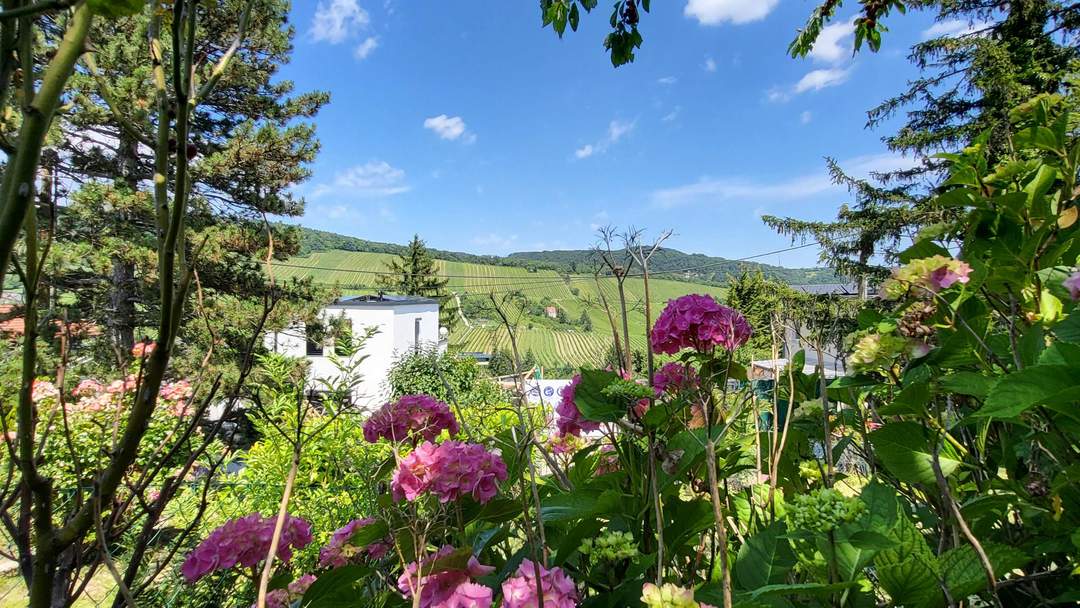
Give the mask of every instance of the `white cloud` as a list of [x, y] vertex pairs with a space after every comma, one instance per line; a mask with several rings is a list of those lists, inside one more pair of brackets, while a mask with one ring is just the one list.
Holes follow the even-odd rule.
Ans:
[[475, 245], [493, 250], [505, 251], [510, 249], [519, 238], [517, 234], [504, 235], [493, 232], [476, 236], [470, 240]]
[[813, 90], [817, 91], [827, 87], [836, 86], [846, 82], [850, 75], [851, 68], [825, 68], [811, 71], [796, 83], [793, 90], [797, 94]]
[[677, 83], [677, 78], [673, 76], [667, 76], [658, 79], [657, 82], [663, 85], [672, 85]]
[[727, 21], [737, 25], [763, 19], [778, 4], [779, 0], [688, 0], [684, 10], [685, 16], [695, 18], [703, 25], [717, 25]]
[[679, 116], [681, 112], [681, 106], [677, 105], [668, 113], [661, 117], [662, 122], [672, 122], [676, 120]]
[[803, 111], [800, 115], [800, 120], [801, 124], [807, 124], [811, 122], [813, 117], [811, 111]]
[[575, 158], [582, 159], [598, 154], [605, 153], [610, 146], [615, 144], [628, 134], [634, 130], [636, 122], [621, 121], [616, 119], [611, 121], [609, 124], [606, 136], [600, 140], [594, 143], [588, 144], [576, 149], [574, 153]]
[[703, 68], [707, 72], [715, 72], [717, 69], [717, 64], [715, 60], [710, 57], [706, 57]]
[[379, 45], [378, 37], [370, 36], [358, 45], [354, 51], [354, 57], [358, 60], [365, 60]]
[[436, 116], [425, 119], [423, 126], [437, 134], [440, 138], [452, 141], [460, 139], [466, 143], [473, 143], [476, 139], [476, 135], [468, 131], [465, 121], [461, 117], [457, 116], [452, 117], [445, 114]]
[[370, 18], [367, 12], [354, 0], [329, 0], [329, 2], [319, 1], [312, 22], [310, 33], [313, 40], [317, 42], [327, 42], [331, 44], [339, 44], [369, 24]]
[[384, 161], [370, 161], [364, 164], [351, 167], [336, 174], [331, 182], [318, 185], [313, 189], [311, 196], [317, 198], [329, 195], [357, 198], [381, 198], [408, 192], [412, 188], [407, 184], [405, 171], [395, 167]]
[[922, 32], [922, 39], [927, 40], [944, 36], [949, 36], [953, 37], [969, 35], [987, 28], [992, 25], [988, 23], [979, 21], [973, 22], [960, 19], [952, 19], [934, 23], [933, 25]]
[[[692, 203], [713, 203], [758, 201], [767, 202], [781, 202], [807, 199], [828, 192], [842, 192], [844, 187], [834, 184], [823, 166], [820, 172], [783, 179], [750, 179], [736, 176], [718, 177], [704, 177], [693, 183], [652, 191], [651, 202], [658, 207], [669, 208]], [[917, 162], [912, 158], [886, 153], [856, 157], [839, 162], [840, 166], [852, 177], [867, 178], [873, 173], [899, 170], [915, 166]]]
[[822, 29], [809, 55], [813, 60], [826, 63], [837, 63], [845, 61], [852, 56], [854, 30], [852, 22], [839, 22], [827, 26]]

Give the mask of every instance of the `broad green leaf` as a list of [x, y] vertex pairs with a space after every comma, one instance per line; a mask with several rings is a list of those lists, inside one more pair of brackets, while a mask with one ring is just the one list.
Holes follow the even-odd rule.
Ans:
[[571, 493], [558, 494], [544, 498], [541, 503], [541, 514], [545, 522], [552, 522], [591, 518], [616, 512], [621, 500], [620, 494], [614, 490], [599, 491], [579, 489]]
[[619, 379], [618, 375], [613, 372], [598, 370], [582, 370], [581, 375], [581, 380], [574, 393], [574, 402], [585, 419], [598, 422], [611, 422], [621, 419], [625, 414], [625, 408], [603, 394], [603, 389], [611, 383]]
[[384, 521], [376, 521], [358, 529], [349, 539], [349, 544], [359, 548], [365, 547], [375, 542], [385, 539], [389, 534], [389, 527]]
[[747, 539], [745, 543], [740, 547], [734, 570], [735, 580], [741, 588], [752, 591], [770, 585], [782, 583], [797, 561], [788, 541], [784, 536], [786, 527], [783, 521], [778, 520]]
[[895, 490], [875, 478], [863, 488], [860, 498], [866, 506], [866, 510], [860, 520], [866, 528], [886, 535], [892, 530], [898, 519], [898, 511], [899, 505], [896, 495]]
[[[928, 433], [921, 425], [913, 422], [897, 422], [888, 424], [869, 434], [869, 439], [875, 450], [877, 456], [891, 473], [903, 481], [931, 485], [937, 484], [932, 464], [932, 455]], [[939, 456], [939, 462], [943, 475], [948, 476], [960, 465], [959, 461], [951, 458], [943, 451]]]
[[846, 582], [833, 584], [815, 583], [785, 584], [769, 585], [756, 589], [749, 594], [749, 598], [756, 599], [767, 597], [804, 596], [825, 596], [856, 587], [859, 583], [853, 582]]
[[1075, 364], [1080, 361], [1080, 345], [1063, 342], [1056, 342], [1042, 352], [1039, 361], [1039, 365], [1068, 365]]
[[939, 380], [939, 384], [944, 390], [956, 394], [972, 396], [984, 400], [993, 385], [1000, 378], [987, 376], [973, 372], [963, 371], [944, 376]]
[[1072, 314], [1064, 320], [1058, 323], [1053, 329], [1054, 333], [1059, 340], [1071, 343], [1080, 343], [1080, 310], [1075, 310]]
[[913, 260], [925, 258], [940, 255], [948, 258], [952, 258], [952, 254], [945, 248], [930, 240], [923, 240], [914, 244], [899, 254], [899, 258], [900, 262], [905, 264]]
[[1036, 406], [1060, 407], [1070, 405], [1080, 400], [1080, 367], [1061, 365], [1036, 365], [1005, 376], [992, 389], [986, 399], [983, 407], [972, 415], [981, 417], [1014, 418]]
[[420, 575], [424, 576], [449, 571], [466, 570], [469, 561], [473, 556], [473, 552], [471, 547], [458, 548], [446, 555], [421, 566], [420, 571]]
[[927, 405], [931, 399], [929, 382], [919, 382], [907, 385], [896, 394], [891, 403], [880, 408], [880, 413], [885, 416], [904, 415], [919, 415], [925, 413]]
[[[969, 544], [945, 552], [939, 558], [941, 570], [950, 593], [957, 598], [965, 598], [985, 590], [988, 586], [987, 576], [981, 562], [973, 548]], [[984, 542], [983, 547], [992, 566], [996, 577], [1000, 580], [1005, 573], [1025, 565], [1030, 560], [1024, 552], [1009, 546]]]
[[936, 558], [925, 539], [913, 523], [905, 516], [900, 516], [889, 537], [897, 543], [895, 547], [880, 551], [874, 559], [874, 566], [880, 583], [893, 600], [893, 604], [916, 608], [938, 608], [944, 604], [944, 596], [940, 589]]
[[580, 522], [568, 531], [558, 542], [555, 546], [555, 553], [551, 563], [555, 566], [561, 566], [572, 556], [577, 553], [583, 540], [597, 535], [604, 527], [605, 523], [598, 519], [589, 519]]
[[302, 604], [306, 608], [351, 608], [355, 606], [368, 577], [373, 573], [370, 567], [357, 565], [349, 565], [329, 571], [320, 575], [304, 594]]

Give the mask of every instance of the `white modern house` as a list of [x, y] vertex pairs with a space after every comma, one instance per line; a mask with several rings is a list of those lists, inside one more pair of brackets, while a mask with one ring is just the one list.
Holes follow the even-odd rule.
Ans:
[[[354, 403], [360, 406], [372, 407], [382, 404], [388, 395], [386, 384], [387, 375], [395, 359], [400, 355], [418, 351], [436, 349], [443, 353], [447, 344], [445, 330], [439, 327], [439, 304], [437, 300], [423, 297], [385, 295], [381, 294], [345, 297], [326, 307], [320, 314], [321, 320], [342, 319], [350, 326], [354, 335], [362, 335], [368, 327], [377, 330], [357, 356], [367, 356], [358, 368], [364, 379], [354, 393]], [[266, 349], [289, 356], [306, 358], [309, 362], [309, 376], [311, 381], [334, 378], [339, 373], [329, 358], [334, 352], [333, 338], [328, 337], [322, 341], [310, 340], [304, 323], [297, 323], [279, 332], [268, 333], [265, 338]]]

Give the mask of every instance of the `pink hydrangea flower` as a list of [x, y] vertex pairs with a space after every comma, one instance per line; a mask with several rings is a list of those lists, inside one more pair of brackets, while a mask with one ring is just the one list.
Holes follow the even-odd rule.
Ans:
[[335, 531], [327, 545], [320, 550], [319, 559], [319, 567], [337, 568], [368, 558], [377, 560], [385, 556], [391, 545], [392, 539], [377, 541], [362, 548], [351, 545], [350, 540], [362, 528], [377, 521], [373, 518], [364, 518], [353, 520], [341, 528]]
[[558, 567], [547, 569], [525, 558], [518, 569], [517, 576], [508, 579], [502, 583], [503, 599], [502, 608], [538, 608], [539, 602], [537, 595], [537, 568], [539, 571], [544, 608], [577, 608], [579, 599], [574, 582]]
[[159, 399], [165, 407], [169, 409], [174, 416], [181, 416], [185, 414], [189, 408], [189, 400], [193, 393], [193, 389], [190, 383], [186, 380], [178, 380], [180, 381], [163, 383], [159, 391]]
[[654, 391], [658, 397], [664, 393], [673, 393], [697, 387], [699, 383], [699, 379], [693, 368], [679, 363], [669, 362], [661, 367], [654, 375], [653, 380]]
[[153, 353], [156, 348], [156, 342], [146, 340], [135, 343], [130, 354], [137, 359], [140, 359]]
[[[265, 517], [256, 513], [237, 519], [230, 520], [215, 530], [193, 551], [188, 555], [180, 570], [188, 583], [193, 583], [215, 570], [225, 570], [233, 567], [252, 568], [264, 560], [268, 554], [276, 521], [276, 517]], [[303, 519], [287, 516], [282, 532], [276, 556], [285, 563], [291, 558], [293, 549], [306, 547], [312, 540], [310, 524]]]
[[406, 395], [394, 402], [385, 404], [366, 421], [363, 428], [364, 437], [368, 442], [375, 443], [381, 438], [393, 441], [411, 440], [414, 444], [421, 439], [432, 442], [443, 430], [448, 430], [451, 436], [457, 434], [459, 430], [458, 424], [448, 405], [429, 395]]
[[412, 501], [425, 493], [433, 493], [443, 504], [469, 494], [479, 503], [486, 503], [498, 493], [498, 482], [507, 479], [506, 465], [498, 455], [488, 451], [481, 445], [450, 440], [438, 445], [425, 441], [400, 462], [391, 483], [392, 494], [395, 500], [405, 499]]
[[942, 266], [932, 271], [928, 280], [928, 283], [931, 290], [936, 292], [948, 288], [957, 283], [965, 284], [969, 282], [969, 275], [972, 269], [966, 262], [960, 261]]
[[[398, 588], [405, 598], [411, 598], [416, 589], [420, 589], [420, 608], [489, 608], [492, 600], [492, 590], [484, 586], [473, 583], [471, 579], [489, 574], [494, 571], [494, 567], [482, 565], [474, 556], [470, 556], [465, 568], [461, 570], [444, 570], [419, 578], [419, 566], [414, 562], [408, 564], [397, 582]], [[452, 554], [455, 550], [453, 546], [445, 545], [434, 554], [427, 557], [422, 561], [425, 569], [434, 561]]]
[[32, 401], [36, 403], [48, 399], [54, 399], [59, 395], [59, 391], [55, 385], [50, 381], [41, 379], [34, 379], [32, 385], [32, 389], [31, 393]]
[[302, 597], [314, 582], [315, 582], [316, 578], [313, 574], [305, 574], [300, 577], [289, 584], [287, 588], [291, 597]]
[[1070, 295], [1073, 300], [1080, 300], [1080, 271], [1077, 271], [1063, 281], [1063, 286], [1069, 291]]
[[104, 385], [94, 379], [82, 379], [73, 391], [74, 396], [90, 396], [102, 392], [104, 389]]
[[560, 393], [561, 399], [556, 409], [558, 433], [562, 435], [572, 435], [580, 437], [582, 432], [588, 432], [598, 430], [601, 425], [597, 422], [589, 421], [584, 418], [575, 403], [575, 396], [577, 387], [581, 381], [581, 374], [576, 374], [568, 385], [563, 388]]
[[[289, 608], [291, 601], [289, 593], [286, 589], [274, 589], [276, 590], [269, 591], [266, 596], [266, 608]], [[256, 608], [258, 604], [256, 601], [250, 608]]]
[[690, 294], [670, 301], [657, 319], [650, 336], [654, 351], [666, 354], [675, 354], [684, 349], [689, 348], [702, 352], [710, 352], [717, 346], [732, 351], [745, 344], [752, 334], [751, 326], [739, 312], [718, 303], [711, 296]]

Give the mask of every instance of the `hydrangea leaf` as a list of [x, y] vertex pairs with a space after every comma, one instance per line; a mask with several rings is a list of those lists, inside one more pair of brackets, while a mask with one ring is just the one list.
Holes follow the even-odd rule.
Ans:
[[785, 537], [786, 527], [783, 521], [779, 520], [764, 528], [752, 536], [740, 547], [734, 569], [735, 579], [742, 588], [752, 590], [764, 587], [768, 585], [782, 583], [795, 564], [796, 559], [789, 542]]
[[1080, 368], [1066, 365], [1037, 365], [1009, 374], [996, 384], [987, 396], [984, 406], [972, 415], [979, 417], [1004, 418], [1015, 418], [1033, 407], [1040, 405], [1051, 407], [1067, 406], [1080, 400]]
[[[926, 430], [919, 424], [912, 422], [897, 422], [888, 424], [869, 435], [870, 441], [874, 448], [876, 454], [888, 471], [903, 481], [928, 485], [935, 485], [936, 479], [933, 468], [929, 437]], [[952, 458], [944, 451], [939, 456], [939, 462], [943, 475], [948, 476], [960, 465], [959, 461]]]
[[322, 574], [318, 578], [304, 594], [303, 601], [304, 608], [345, 608], [355, 606], [372, 571], [370, 567], [357, 565], [351, 565], [334, 569]]
[[143, 0], [88, 0], [89, 7], [96, 13], [109, 18], [116, 18], [130, 16], [140, 12], [145, 4]]
[[612, 422], [621, 418], [625, 413], [625, 407], [604, 394], [604, 389], [620, 379], [614, 372], [599, 370], [582, 370], [581, 375], [581, 381], [578, 385], [574, 394], [574, 402], [585, 419], [596, 422]]

